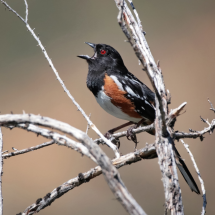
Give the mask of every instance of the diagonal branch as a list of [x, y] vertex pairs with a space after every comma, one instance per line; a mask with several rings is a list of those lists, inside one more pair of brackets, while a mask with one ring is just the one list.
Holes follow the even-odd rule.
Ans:
[[[140, 24], [138, 25], [129, 8], [124, 0], [115, 0], [117, 8], [119, 9], [118, 22], [133, 48], [136, 55], [142, 64], [143, 66], [143, 70], [145, 70], [150, 80], [155, 91], [156, 97], [156, 116], [155, 125], [156, 141], [155, 145], [158, 156], [159, 164], [161, 170], [165, 193], [166, 204], [166, 208], [171, 211], [171, 214], [184, 214], [183, 209], [180, 186], [179, 186], [174, 155], [172, 145], [174, 145], [173, 138], [169, 135], [172, 131], [167, 127], [166, 123], [166, 119], [168, 115], [167, 95], [161, 71], [160, 66], [156, 64], [141, 28]], [[137, 10], [135, 14], [137, 17]], [[132, 7], [134, 10], [133, 2]], [[130, 3], [133, 1], [129, 1]]]
[[203, 205], [201, 215], [204, 215], [206, 212], [206, 208], [207, 202], [206, 197], [206, 193], [204, 185], [204, 182], [200, 174], [200, 172], [196, 163], [193, 155], [189, 148], [189, 145], [184, 142], [183, 140], [180, 140], [184, 146], [190, 156], [197, 174], [200, 182], [201, 183], [201, 187], [203, 195]]
[[25, 0], [26, 8], [26, 20], [25, 20], [14, 10], [8, 5], [5, 1], [1, 0], [2, 4], [6, 6], [9, 10], [16, 14], [26, 25], [26, 27], [28, 30], [32, 35], [37, 42], [39, 47], [40, 47], [45, 57], [53, 71], [57, 79], [60, 83], [62, 87], [69, 97], [78, 109], [87, 121], [88, 123], [91, 127], [102, 139], [114, 152], [116, 157], [120, 157], [120, 155], [118, 151], [118, 148], [109, 140], [104, 137], [104, 136], [92, 122], [89, 117], [88, 117], [84, 111], [76, 101], [69, 91], [64, 83], [64, 81], [60, 78], [59, 74], [56, 69], [54, 65], [45, 48], [41, 42], [39, 38], [35, 33], [34, 31], [30, 26], [27, 21], [27, 17], [28, 9], [27, 1]]
[[[36, 213], [45, 208], [55, 201], [57, 199], [68, 192], [69, 191], [83, 184], [88, 182], [92, 179], [102, 174], [102, 171], [100, 166], [98, 166], [93, 168], [87, 172], [83, 173], [79, 173], [79, 175], [78, 176], [74, 178], [69, 180], [53, 190], [52, 192], [46, 194], [43, 198], [39, 198], [35, 203], [26, 208], [22, 215], [30, 215]], [[143, 159], [149, 159], [153, 158], [156, 154], [156, 151], [153, 143], [135, 152], [127, 154], [111, 161], [116, 168], [120, 168], [124, 166], [129, 165], [142, 160]]]
[[[73, 127], [66, 123], [61, 122], [47, 117], [38, 116], [31, 114], [8, 114], [6, 115], [0, 115], [0, 125], [12, 128], [16, 126], [25, 129], [29, 131], [37, 131], [37, 133], [44, 136], [47, 135], [52, 136], [53, 140], [53, 132], [48, 131], [47, 129], [41, 129], [34, 125], [38, 125], [56, 129], [63, 132], [68, 134], [75, 138], [83, 144], [89, 152], [95, 162], [102, 168], [102, 172], [110, 188], [116, 197], [126, 210], [129, 214], [136, 215], [144, 215], [146, 214], [129, 192], [122, 181], [118, 172], [116, 168], [112, 164], [110, 160], [97, 144], [83, 132]], [[63, 137], [63, 139], [56, 138], [60, 144], [68, 146], [68, 141], [67, 137]], [[79, 143], [75, 143], [74, 142], [75, 146]]]
[[2, 158], [5, 159], [18, 155], [23, 154], [36, 150], [49, 146], [55, 143], [55, 142], [53, 139], [52, 141], [46, 142], [36, 146], [31, 147], [21, 150], [17, 150], [14, 152], [12, 152], [5, 154], [2, 155]]

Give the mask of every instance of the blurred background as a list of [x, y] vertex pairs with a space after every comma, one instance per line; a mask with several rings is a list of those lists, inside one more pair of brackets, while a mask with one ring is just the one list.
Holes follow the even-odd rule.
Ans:
[[[175, 129], [187, 132], [189, 128], [200, 130], [207, 126], [200, 119], [200, 115], [210, 121], [215, 117], [210, 108], [207, 98], [215, 105], [214, 87], [215, 73], [214, 59], [215, 55], [215, 0], [150, 1], [134, 0], [134, 4], [141, 18], [147, 41], [156, 60], [160, 60], [166, 86], [172, 94], [172, 103], [169, 108], [176, 108], [183, 102], [188, 102], [185, 113], [178, 118]], [[104, 133], [111, 128], [125, 122], [109, 115], [100, 108], [90, 91], [86, 88], [87, 63], [75, 56], [82, 54], [93, 55], [92, 49], [83, 42], [104, 43], [113, 46], [121, 54], [128, 69], [151, 88], [147, 75], [143, 72], [133, 51], [117, 23], [118, 10], [114, 1], [96, 0], [75, 0], [71, 1], [39, 0], [29, 2], [29, 24], [40, 36], [41, 40], [65, 84], [77, 101], [85, 111], [100, 130]], [[1, 114], [14, 113], [19, 114], [23, 112], [43, 115], [66, 122], [79, 129], [85, 131], [87, 123], [60, 86], [36, 42], [27, 30], [23, 22], [1, 4], [0, 9], [0, 108]], [[67, 148], [54, 145], [43, 149], [4, 160], [3, 188], [4, 206], [4, 215], [10, 215], [23, 211], [36, 200], [68, 180], [96, 166], [89, 159]], [[39, 213], [43, 215], [52, 214], [86, 214], [127, 214], [113, 195], [102, 175], [69, 192]], [[164, 194], [158, 160], [145, 160], [119, 169], [122, 178], [130, 192], [148, 214], [163, 214], [164, 208]], [[215, 135], [206, 134], [204, 141], [187, 139], [184, 141], [189, 145], [195, 157], [206, 187], [208, 204], [207, 209], [207, 214], [215, 214], [214, 204], [215, 200], [214, 167]], [[4, 150], [12, 151], [11, 147], [22, 149], [42, 143], [47, 140], [32, 133], [21, 130], [17, 128], [10, 130], [3, 128]], [[201, 195], [193, 194], [179, 173], [185, 214], [200, 214], [202, 203]], [[180, 142], [176, 142], [177, 147], [194, 177], [200, 187], [198, 179], [189, 156]], [[20, 15], [25, 16], [25, 6], [23, 0], [7, 1]], [[154, 137], [146, 133], [138, 134], [138, 148], [144, 147], [146, 143], [154, 142]], [[124, 154], [132, 152], [135, 144], [122, 138], [120, 152]], [[102, 146], [103, 150], [113, 159], [113, 153], [109, 148]], [[91, 129], [88, 134], [93, 138], [98, 137]]]

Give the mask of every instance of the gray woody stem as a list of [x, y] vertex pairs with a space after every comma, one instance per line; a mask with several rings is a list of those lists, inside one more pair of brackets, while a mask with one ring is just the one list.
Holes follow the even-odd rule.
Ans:
[[9, 10], [16, 14], [26, 25], [26, 27], [28, 30], [32, 35], [37, 42], [39, 47], [40, 47], [45, 57], [53, 71], [57, 79], [60, 83], [62, 87], [72, 101], [84, 117], [87, 121], [88, 123], [91, 127], [102, 139], [114, 152], [116, 157], [120, 157], [120, 155], [118, 151], [118, 149], [110, 140], [106, 139], [103, 135], [98, 129], [92, 122], [89, 117], [88, 117], [84, 111], [76, 101], [69, 91], [66, 87], [63, 80], [60, 77], [51, 59], [48, 55], [45, 48], [41, 42], [39, 38], [35, 33], [34, 31], [30, 26], [27, 21], [28, 17], [28, 5], [26, 0], [25, 0], [26, 10], [26, 19], [24, 19], [14, 10], [8, 5], [5, 1], [1, 0], [2, 4], [6, 6]]
[[[60, 131], [68, 134], [75, 138], [85, 146], [96, 161], [97, 164], [102, 168], [102, 172], [110, 188], [120, 202], [130, 215], [145, 215], [145, 213], [136, 201], [131, 195], [128, 191], [120, 177], [120, 176], [116, 168], [112, 164], [110, 160], [97, 144], [83, 132], [73, 127], [66, 123], [61, 122], [47, 117], [38, 116], [31, 114], [8, 114], [6, 115], [0, 115], [0, 126], [11, 127], [19, 126], [27, 130], [36, 129], [37, 125], [43, 126], [56, 129]], [[44, 129], [40, 128], [42, 133]], [[68, 141], [64, 141], [65, 145]], [[48, 132], [51, 134], [54, 132]], [[63, 138], [66, 139], [66, 137]]]
[[[52, 192], [47, 194], [41, 199], [38, 199], [41, 201], [37, 201], [25, 209], [25, 211], [21, 214], [24, 215], [30, 215], [43, 209], [50, 205], [50, 204], [69, 191], [83, 184], [88, 182], [92, 179], [102, 174], [102, 171], [100, 166], [98, 166], [93, 168], [87, 172], [83, 173], [80, 173], [78, 176], [74, 178], [69, 180], [53, 190]], [[144, 148], [132, 153], [127, 154], [111, 161], [116, 168], [120, 168], [122, 167], [142, 160], [143, 159], [149, 159], [154, 158], [155, 154], [156, 156], [156, 151], [153, 143]]]
[[36, 146], [31, 147], [21, 150], [16, 150], [16, 151], [5, 154], [2, 155], [2, 158], [5, 159], [18, 155], [24, 154], [29, 152], [43, 148], [51, 145], [55, 143], [55, 141], [51, 140], [53, 141], [46, 142]]
[[205, 215], [206, 211], [207, 200], [206, 199], [206, 193], [204, 185], [204, 182], [201, 176], [200, 172], [196, 163], [193, 155], [189, 148], [189, 145], [187, 144], [182, 140], [180, 140], [184, 146], [190, 156], [192, 161], [197, 174], [200, 182], [203, 195], [203, 205], [201, 215]]
[[[156, 149], [158, 156], [159, 163], [162, 174], [166, 203], [166, 209], [171, 211], [171, 214], [184, 214], [183, 209], [181, 193], [180, 186], [179, 186], [174, 155], [172, 147], [173, 143], [174, 144], [173, 140], [170, 136], [169, 130], [166, 124], [166, 118], [168, 115], [168, 109], [167, 105], [165, 85], [164, 84], [160, 66], [156, 64], [153, 57], [151, 53], [143, 32], [142, 31], [142, 26], [138, 16], [137, 12], [134, 7], [133, 2], [131, 6], [135, 10], [135, 14], [138, 19], [138, 24], [136, 21], [127, 5], [126, 1], [122, 0], [115, 0], [117, 8], [119, 9], [118, 22], [129, 42], [132, 46], [134, 50], [136, 55], [142, 64], [143, 66], [143, 70], [145, 70], [152, 84], [155, 91], [156, 97], [156, 118], [155, 122], [156, 140]], [[129, 1], [130, 3], [133, 1]], [[170, 188], [174, 187], [174, 189]]]
[[2, 135], [1, 126], [0, 127], [0, 215], [4, 214], [3, 213], [3, 202], [2, 187], [2, 183], [3, 167], [2, 153], [3, 145], [3, 139]]

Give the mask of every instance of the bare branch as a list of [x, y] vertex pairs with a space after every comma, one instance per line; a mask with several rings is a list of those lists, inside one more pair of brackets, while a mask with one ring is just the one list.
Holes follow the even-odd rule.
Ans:
[[165, 207], [166, 211], [170, 210], [172, 215], [179, 214], [183, 214], [183, 208], [181, 192], [180, 186], [178, 182], [178, 174], [177, 174], [175, 158], [173, 151], [173, 149], [174, 143], [171, 137], [169, 135], [168, 138], [163, 137], [162, 132], [162, 125], [160, 120], [158, 119], [162, 116], [161, 115], [159, 108], [159, 104], [156, 100], [156, 117], [155, 121], [156, 133], [156, 145], [155, 143], [156, 150], [158, 157], [158, 161], [162, 175], [162, 180], [164, 188], [165, 200], [166, 198]]
[[7, 150], [6, 150], [2, 152], [2, 155], [7, 152], [9, 151]]
[[208, 102], [209, 102], [211, 107], [210, 110], [212, 110], [215, 114], [215, 110], [210, 100], [209, 99], [208, 97]]
[[3, 140], [1, 128], [0, 126], [0, 215], [4, 214], [3, 213], [3, 202], [2, 187], [2, 183], [3, 167], [3, 163], [2, 154], [3, 144]]
[[[166, 119], [166, 123], [169, 127], [171, 125], [180, 114], [183, 109], [186, 105], [188, 103], [184, 102], [179, 107], [172, 110], [170, 112], [167, 118]], [[133, 129], [132, 132], [134, 132], [136, 134], [144, 132], [148, 132], [154, 130], [155, 128], [154, 124], [151, 124], [151, 125], [140, 127], [136, 129]], [[127, 133], [127, 131], [122, 131], [124, 132], [120, 132], [113, 134], [113, 138], [118, 139], [122, 137], [125, 137]], [[96, 142], [98, 144], [102, 144], [104, 143], [102, 139], [100, 137], [99, 139], [95, 139], [94, 142]]]
[[5, 159], [18, 155], [23, 154], [36, 150], [43, 148], [47, 146], [49, 146], [55, 143], [55, 142], [53, 139], [52, 141], [46, 142], [36, 146], [31, 147], [21, 150], [15, 150], [15, 152], [12, 152], [5, 154], [2, 155], [3, 159]]
[[40, 135], [46, 138], [54, 140], [54, 142], [58, 144], [59, 145], [66, 146], [72, 149], [82, 154], [80, 155], [85, 155], [91, 159], [95, 162], [96, 162], [95, 158], [91, 155], [88, 149], [80, 143], [73, 140], [69, 138], [64, 135], [61, 135], [55, 132], [45, 129], [39, 127], [28, 123], [19, 123], [21, 124], [12, 125], [8, 124], [8, 125], [6, 124], [3, 126], [7, 127], [11, 129], [15, 127], [21, 128], [25, 130], [30, 131], [37, 134], [38, 135]]
[[[87, 125], [86, 134], [87, 134], [89, 129], [90, 129], [89, 123], [87, 123]], [[89, 119], [90, 119], [91, 114], [90, 112]]]
[[8, 5], [5, 1], [1, 0], [1, 3], [7, 7], [9, 11], [11, 11], [16, 14], [17, 17], [21, 19], [25, 24], [27, 22], [13, 9]]
[[[172, 137], [170, 136], [171, 130], [167, 128], [166, 119], [168, 116], [167, 96], [162, 74], [160, 66], [156, 64], [145, 38], [144, 34], [142, 32], [141, 27], [137, 23], [126, 3], [124, 0], [115, 0], [117, 6], [119, 10], [118, 21], [119, 24], [128, 39], [134, 50], [136, 55], [142, 64], [143, 66], [143, 70], [145, 70], [150, 80], [155, 91], [156, 97], [156, 118], [155, 123], [156, 143], [155, 145], [158, 156], [159, 163], [162, 174], [162, 178], [165, 190], [166, 208], [171, 211], [171, 214], [184, 214], [183, 209], [180, 186], [179, 186], [174, 155], [172, 146], [174, 143]], [[131, 35], [130, 34], [128, 28], [130, 29]]]
[[133, 10], [137, 20], [139, 28], [141, 29], [142, 33], [146, 34], [145, 33], [143, 30], [143, 28], [141, 22], [141, 21], [137, 12], [132, 1], [133, 0], [128, 0], [128, 1], [130, 4]]
[[25, 21], [27, 24], [28, 20], [28, 5], [27, 0], [24, 0], [26, 8], [26, 16]]
[[[89, 182], [92, 179], [102, 174], [102, 171], [100, 166], [98, 166], [84, 173], [80, 173], [77, 177], [74, 178], [69, 180], [53, 190], [53, 191], [45, 195], [42, 199], [40, 198], [34, 203], [25, 209], [25, 210], [22, 215], [30, 215], [40, 211], [48, 206], [58, 198], [65, 194], [69, 191], [81, 185], [81, 184]], [[156, 157], [156, 151], [153, 143], [135, 152], [127, 154], [111, 161], [116, 168], [120, 168], [122, 167], [142, 160], [143, 159], [150, 159]]]
[[[140, 127], [136, 129], [133, 129], [132, 132], [134, 132], [136, 134], [141, 133], [146, 131], [147, 132], [153, 130], [154, 130], [154, 124], [151, 124], [151, 125]], [[112, 138], [118, 139], [122, 137], [125, 137], [127, 133], [127, 131], [122, 131], [124, 132], [119, 132], [112, 135], [114, 137]], [[95, 139], [94, 142], [98, 144], [104, 144], [103, 140], [100, 138], [99, 139]]]
[[[94, 159], [93, 159], [102, 168], [102, 172], [110, 188], [120, 202], [128, 212], [129, 214], [136, 215], [145, 215], [145, 213], [136, 201], [131, 195], [128, 191], [120, 177], [120, 176], [117, 170], [112, 164], [110, 160], [100, 148], [97, 144], [96, 144], [83, 132], [73, 127], [66, 123], [61, 122], [47, 117], [38, 116], [31, 114], [9, 114], [5, 115], [0, 115], [0, 125], [12, 128], [16, 126], [28, 130], [36, 131], [41, 135], [45, 136], [46, 135], [51, 137], [55, 140], [53, 137], [53, 132], [48, 131], [47, 129], [41, 129], [34, 125], [39, 125], [48, 127], [53, 128], [68, 134], [75, 138], [83, 144], [87, 149]], [[67, 146], [69, 146], [67, 137], [63, 137], [63, 142], [59, 137], [55, 139], [58, 143]], [[71, 143], [76, 146], [79, 143]], [[85, 152], [86, 156], [88, 154]]]
[[[57, 79], [60, 83], [62, 87], [72, 101], [84, 117], [87, 121], [88, 123], [91, 127], [114, 152], [116, 157], [120, 157], [120, 155], [118, 151], [118, 148], [109, 140], [104, 137], [104, 136], [92, 122], [89, 118], [84, 111], [76, 101], [69, 91], [66, 87], [63, 81], [60, 77], [54, 65], [45, 48], [41, 42], [39, 38], [35, 33], [27, 22], [15, 11], [8, 5], [5, 1], [1, 0], [2, 4], [4, 4], [7, 8], [13, 12], [25, 23], [28, 30], [32, 35], [37, 42], [39, 47], [40, 47], [45, 57], [53, 71]], [[26, 7], [26, 12], [28, 11]], [[26, 5], [27, 7], [27, 4]], [[27, 17], [27, 14], [26, 15]]]
[[213, 131], [215, 127], [215, 119], [213, 119], [209, 126], [206, 128], [205, 128], [201, 131], [194, 131], [191, 129], [189, 130], [193, 132], [188, 133], [176, 131], [174, 134], [174, 138], [178, 140], [182, 138], [194, 138], [194, 139], [199, 137], [201, 140], [202, 142], [203, 138], [203, 135], [207, 133], [210, 133], [210, 135]]
[[188, 144], [184, 144], [186, 143], [182, 140], [180, 140], [184, 146], [190, 156], [192, 161], [197, 174], [200, 182], [203, 195], [203, 205], [201, 215], [204, 215], [206, 212], [206, 208], [207, 202], [206, 197], [206, 193], [204, 185], [204, 182], [200, 174], [200, 172], [196, 163], [193, 155], [189, 148], [189, 145]]

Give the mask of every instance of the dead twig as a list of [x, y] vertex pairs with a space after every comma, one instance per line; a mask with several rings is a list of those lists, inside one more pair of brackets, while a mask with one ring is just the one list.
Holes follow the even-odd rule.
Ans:
[[18, 155], [23, 154], [36, 150], [49, 146], [55, 143], [55, 141], [54, 140], [40, 144], [36, 146], [34, 146], [21, 150], [15, 150], [15, 152], [12, 152], [5, 154], [2, 155], [3, 159], [5, 159]]
[[[96, 144], [83, 132], [73, 127], [66, 123], [61, 122], [47, 117], [38, 116], [31, 114], [8, 114], [6, 115], [0, 115], [0, 125], [11, 128], [15, 127], [19, 127], [29, 131], [31, 131], [50, 138], [55, 140], [58, 144], [71, 147], [72, 148], [77, 147], [80, 143], [79, 147], [83, 147], [81, 152], [89, 157], [94, 161], [102, 168], [102, 172], [110, 188], [120, 202], [128, 212], [129, 214], [136, 215], [145, 215], [145, 213], [136, 201], [131, 195], [128, 191], [120, 177], [120, 176], [117, 170], [112, 164], [110, 160], [100, 148], [97, 144]], [[74, 142], [65, 136], [59, 138], [58, 134], [48, 130], [40, 128], [35, 125], [38, 125], [56, 129], [60, 131], [68, 134], [80, 141], [81, 143]]]
[[[35, 203], [26, 208], [22, 215], [31, 215], [45, 208], [55, 201], [57, 199], [68, 192], [69, 191], [83, 184], [88, 182], [92, 179], [102, 174], [102, 170], [100, 166], [97, 166], [88, 171], [84, 173], [79, 173], [79, 175], [78, 176], [74, 178], [69, 180], [56, 188], [51, 192], [46, 194], [43, 198], [39, 198]], [[143, 159], [150, 159], [154, 158], [154, 155], [156, 158], [156, 151], [153, 143], [135, 152], [127, 154], [116, 159], [112, 160], [112, 164], [117, 168], [121, 168], [121, 167], [135, 163], [140, 161]]]
[[203, 195], [203, 205], [201, 215], [204, 215], [206, 212], [206, 208], [207, 202], [206, 197], [206, 193], [204, 185], [204, 182], [200, 174], [200, 172], [196, 163], [193, 155], [189, 148], [189, 145], [187, 144], [182, 140], [180, 140], [184, 146], [190, 156], [192, 161], [197, 174], [200, 182]]

